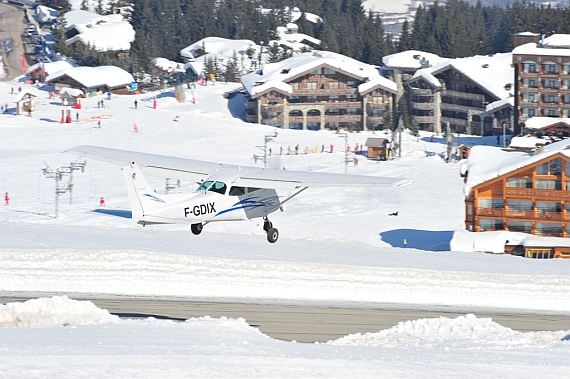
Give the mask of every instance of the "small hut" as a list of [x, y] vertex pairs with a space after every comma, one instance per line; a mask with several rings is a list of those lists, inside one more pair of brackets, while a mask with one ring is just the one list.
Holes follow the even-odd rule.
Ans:
[[35, 111], [36, 107], [37, 99], [40, 95], [40, 92], [33, 89], [27, 89], [23, 88], [18, 94], [14, 100], [14, 103], [16, 103], [16, 114], [19, 115], [26, 114], [30, 114]]
[[467, 144], [461, 144], [458, 148], [459, 159], [461, 160], [466, 159], [469, 157], [470, 149], [471, 151], [471, 146]]
[[367, 157], [370, 159], [385, 160], [387, 159], [389, 140], [385, 138], [380, 138], [368, 137], [365, 144], [367, 148]]

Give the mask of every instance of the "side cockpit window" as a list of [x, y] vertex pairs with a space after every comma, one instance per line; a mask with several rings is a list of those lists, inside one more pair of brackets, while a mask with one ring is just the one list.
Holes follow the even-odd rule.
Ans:
[[212, 186], [210, 186], [209, 191], [211, 191], [222, 194], [225, 194], [227, 187], [225, 183], [221, 182], [214, 182]]
[[245, 195], [245, 189], [244, 187], [234, 186], [230, 188], [229, 195], [232, 196], [240, 196]]
[[225, 194], [227, 187], [225, 183], [217, 181], [205, 181], [201, 183], [200, 184], [197, 190], [198, 191], [210, 191], [222, 194]]

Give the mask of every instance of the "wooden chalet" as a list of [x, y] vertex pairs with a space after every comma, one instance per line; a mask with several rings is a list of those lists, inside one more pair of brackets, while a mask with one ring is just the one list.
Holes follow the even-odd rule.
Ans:
[[248, 93], [245, 97], [247, 122], [258, 123], [288, 129], [321, 130], [377, 130], [394, 127], [391, 125], [384, 125], [384, 112], [396, 113], [395, 97], [397, 90], [395, 83], [381, 76], [377, 68], [335, 53], [316, 52], [300, 54], [242, 77], [242, 83]]
[[389, 140], [386, 138], [380, 138], [370, 137], [366, 139], [365, 145], [367, 148], [367, 156], [369, 159], [386, 160], [388, 156], [388, 148]]
[[[570, 141], [563, 140], [537, 149], [531, 153], [519, 151], [501, 151], [497, 148], [485, 147], [477, 147], [473, 149], [467, 165], [461, 169], [466, 179], [465, 219], [466, 229], [475, 232], [502, 230], [526, 233], [543, 237], [570, 237]], [[569, 258], [570, 247], [563, 244], [549, 244], [548, 249], [538, 240], [534, 245], [524, 250], [520, 247], [511, 247], [505, 252], [530, 254], [534, 258], [540, 249], [542, 258], [543, 250], [552, 251], [552, 256]], [[490, 148], [501, 152], [494, 155]]]

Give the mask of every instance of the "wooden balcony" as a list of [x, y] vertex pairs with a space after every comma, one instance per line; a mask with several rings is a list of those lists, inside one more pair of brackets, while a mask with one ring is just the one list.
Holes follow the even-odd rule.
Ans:
[[432, 102], [420, 103], [422, 102], [410, 102], [411, 108], [421, 110], [433, 110], [435, 106], [436, 105]]
[[560, 105], [558, 102], [554, 103], [546, 103], [542, 102], [544, 103], [540, 103], [540, 108], [543, 109], [557, 109], [561, 106]]
[[473, 100], [484, 101], [485, 99], [484, 95], [480, 94], [464, 92], [451, 90], [446, 90], [442, 92], [442, 97], [444, 96], [448, 96], [457, 98], [468, 99]]
[[410, 88], [410, 95], [414, 96], [432, 96], [434, 95], [434, 91], [430, 89], [424, 89]]
[[413, 115], [410, 117], [412, 117], [414, 121], [420, 123], [424, 123], [431, 124], [435, 122], [435, 116], [417, 116]]

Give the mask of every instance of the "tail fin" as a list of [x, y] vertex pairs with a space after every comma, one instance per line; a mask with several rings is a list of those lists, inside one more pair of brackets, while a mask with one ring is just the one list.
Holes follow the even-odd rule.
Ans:
[[125, 181], [127, 186], [129, 199], [132, 212], [132, 219], [136, 222], [144, 222], [144, 217], [151, 211], [167, 203], [158, 196], [157, 196], [154, 191], [145, 178], [136, 162], [132, 162], [131, 164], [122, 168]]

